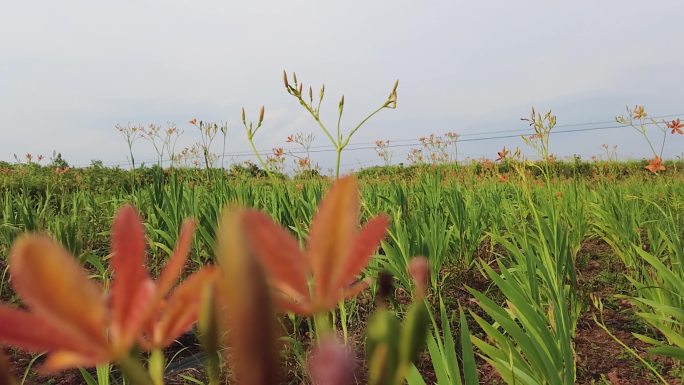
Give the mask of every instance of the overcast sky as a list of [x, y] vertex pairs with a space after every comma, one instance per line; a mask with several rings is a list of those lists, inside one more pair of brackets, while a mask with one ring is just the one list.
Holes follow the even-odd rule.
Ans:
[[[684, 114], [684, 1], [659, 1], [376, 1], [181, 1], [177, 0], [57, 1], [2, 0], [0, 22], [0, 160], [12, 161], [13, 154], [61, 152], [67, 161], [82, 166], [97, 158], [108, 164], [126, 163], [127, 147], [115, 124], [176, 122], [184, 131], [176, 150], [198, 141], [197, 130], [186, 122], [192, 118], [229, 122], [228, 153], [248, 151], [239, 111], [243, 105], [255, 119], [262, 104], [266, 106], [265, 124], [255, 138], [258, 148], [265, 150], [284, 145], [288, 133], [314, 132], [318, 146], [328, 144], [311, 119], [282, 85], [282, 70], [294, 71], [308, 85], [327, 84], [323, 120], [334, 126], [338, 98], [344, 93], [346, 102], [343, 126], [348, 128], [384, 101], [395, 79], [400, 79], [397, 110], [383, 110], [352, 138], [352, 143], [364, 143], [382, 139], [395, 141], [454, 131], [473, 139], [487, 132], [525, 128], [519, 117], [527, 116], [532, 106], [540, 110], [553, 109], [559, 125], [611, 121], [629, 105], [644, 104], [651, 116]], [[639, 158], [651, 156], [637, 132], [624, 128], [552, 136], [551, 151], [565, 157], [577, 153], [586, 158], [602, 153], [601, 144], [617, 145], [620, 157]], [[458, 148], [463, 157], [495, 156], [500, 147], [524, 146], [519, 138], [464, 142]], [[347, 168], [381, 163], [372, 149], [345, 153], [341, 163]], [[684, 136], [671, 136], [665, 153], [671, 157], [684, 153]], [[141, 140], [133, 148], [137, 160], [155, 159], [155, 151]], [[316, 153], [314, 160], [326, 168], [331, 166], [332, 153]], [[394, 148], [394, 162], [405, 161], [407, 147]]]

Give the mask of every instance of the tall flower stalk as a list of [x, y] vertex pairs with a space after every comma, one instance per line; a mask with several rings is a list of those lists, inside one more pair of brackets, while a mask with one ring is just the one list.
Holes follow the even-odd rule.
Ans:
[[[643, 105], [636, 105], [633, 109], [626, 107], [627, 114], [615, 117], [616, 122], [627, 126], [631, 127], [641, 134], [648, 145], [653, 154], [653, 158], [649, 160], [649, 164], [644, 168], [656, 174], [660, 171], [665, 171], [666, 167], [662, 163], [662, 158], [669, 131], [671, 135], [680, 134], [684, 134], [682, 130], [684, 127], [679, 118], [670, 122], [665, 121], [659, 122], [653, 118], [648, 118], [648, 114]], [[648, 134], [647, 125], [654, 125], [662, 134], [662, 139], [659, 150], [655, 147]]]
[[269, 176], [273, 176], [271, 172], [270, 168], [266, 162], [258, 151], [254, 142], [254, 136], [262, 126], [264, 118], [265, 110], [264, 106], [261, 106], [259, 113], [259, 117], [256, 126], [252, 121], [248, 122], [246, 119], [246, 113], [244, 108], [242, 108], [241, 118], [246, 131], [247, 137], [253, 152], [262, 168], [267, 172]]
[[308, 87], [308, 95], [303, 94], [303, 84], [299, 82], [295, 73], [293, 73], [291, 81], [288, 77], [287, 72], [283, 70], [283, 79], [285, 87], [288, 93], [296, 98], [299, 102], [312, 117], [323, 131], [335, 148], [336, 154], [335, 179], [339, 179], [341, 155], [343, 151], [348, 145], [354, 134], [371, 118], [383, 109], [396, 109], [397, 103], [397, 95], [398, 79], [395, 83], [392, 90], [384, 103], [370, 113], [364, 118], [345, 135], [342, 133], [341, 126], [345, 100], [343, 95], [338, 104], [338, 116], [336, 128], [336, 133], [329, 129], [323, 122], [320, 115], [320, 108], [324, 97], [325, 85], [322, 85], [315, 101], [312, 87]]

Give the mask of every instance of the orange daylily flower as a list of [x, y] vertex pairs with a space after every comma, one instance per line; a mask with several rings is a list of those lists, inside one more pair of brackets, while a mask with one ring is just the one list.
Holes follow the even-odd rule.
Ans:
[[497, 152], [498, 158], [497, 157], [496, 161], [502, 161], [506, 159], [510, 153], [510, 151], [504, 146], [502, 150]]
[[654, 159], [650, 160], [648, 165], [645, 168], [652, 172], [652, 173], [657, 174], [659, 170], [660, 171], [665, 171], [666, 167], [662, 164], [662, 159], [658, 156], [657, 155]]
[[684, 130], [682, 130], [684, 127], [684, 123], [681, 122], [679, 118], [676, 119], [671, 121], [667, 123], [667, 127], [672, 130], [671, 131], [671, 135], [677, 133], [681, 135], [684, 135]]
[[484, 159], [481, 161], [481, 165], [484, 170], [489, 170], [494, 168], [494, 163], [490, 160], [488, 159]]
[[28, 310], [21, 310], [0, 303], [0, 342], [16, 346], [35, 352], [48, 351], [52, 352], [45, 363], [45, 368], [58, 369], [73, 366], [88, 366], [108, 361], [113, 357], [114, 353], [106, 334], [108, 314], [104, 294], [98, 285], [88, 279], [87, 274], [63, 248], [50, 238], [38, 235], [22, 235], [14, 243], [9, 255], [9, 267], [15, 292], [21, 297]]
[[362, 229], [358, 230], [360, 203], [357, 181], [353, 176], [338, 179], [321, 203], [318, 211], [312, 222], [307, 245], [304, 251], [300, 250], [297, 239], [286, 230], [274, 223], [270, 217], [260, 212], [252, 210], [245, 212], [243, 219], [247, 238], [273, 286], [279, 292], [275, 300], [283, 310], [306, 315], [323, 312], [335, 307], [339, 301], [355, 296], [369, 286], [367, 281], [353, 282], [368, 264], [373, 253], [385, 235], [390, 219], [385, 215], [381, 215], [369, 221]]
[[638, 105], [634, 107], [633, 114], [633, 118], [636, 119], [643, 119], [647, 117], [647, 113], [645, 111], [644, 106]]
[[62, 167], [58, 167], [55, 169], [55, 173], [58, 175], [64, 174], [70, 170], [70, 168], [68, 167], [60, 168]]
[[153, 315], [149, 320], [140, 341], [142, 346], [149, 350], [162, 348], [171, 344], [180, 336], [191, 329], [192, 325], [198, 320], [200, 310], [202, 294], [206, 285], [213, 283], [217, 276], [218, 272], [214, 267], [206, 267], [191, 275], [170, 293], [168, 300], [160, 302]]
[[300, 158], [298, 161], [298, 165], [301, 167], [308, 167], [310, 164], [309, 158], [307, 157], [305, 158]]
[[[160, 274], [158, 280], [154, 282], [145, 268], [145, 238], [143, 225], [135, 209], [127, 205], [122, 208], [117, 216], [113, 230], [113, 251], [112, 264], [116, 269], [117, 262], [120, 266], [118, 270], [128, 277], [125, 281], [115, 279], [112, 288], [112, 304], [126, 310], [113, 313], [120, 314], [130, 311], [128, 319], [136, 319], [135, 312], [139, 313], [145, 324], [140, 332], [131, 337], [137, 337], [143, 346], [148, 349], [164, 347], [188, 330], [197, 319], [202, 291], [205, 285], [213, 281], [217, 273], [213, 266], [205, 267], [194, 273], [174, 289], [173, 287], [180, 277], [188, 258], [195, 226], [194, 222], [189, 220], [183, 223], [175, 250]], [[147, 305], [139, 306], [133, 298], [142, 297], [142, 303]], [[128, 255], [127, 260], [115, 259], [119, 255]], [[140, 325], [128, 326], [140, 330]], [[115, 324], [126, 326], [123, 321]]]
[[[196, 310], [187, 295], [196, 284], [197, 277], [208, 279], [213, 268], [205, 268], [187, 280], [175, 290], [174, 294], [164, 305], [164, 299], [178, 278], [187, 259], [194, 227], [192, 222], [184, 223], [175, 251], [156, 282], [152, 281], [144, 266], [145, 241], [143, 227], [137, 214], [131, 206], [124, 206], [117, 214], [113, 222], [111, 267], [114, 273], [109, 301], [99, 285], [89, 279], [88, 274], [62, 246], [46, 236], [33, 234], [21, 235], [10, 251], [9, 264], [13, 287], [28, 309], [22, 310], [0, 304], [0, 341], [34, 352], [49, 351], [49, 355], [42, 369], [52, 371], [75, 367], [87, 367], [120, 359], [128, 353], [137, 339], [142, 338], [144, 328], [160, 309], [180, 307], [184, 310], [173, 314], [186, 325], [189, 314]], [[184, 331], [179, 327], [165, 328], [167, 337], [175, 332], [174, 338]]]

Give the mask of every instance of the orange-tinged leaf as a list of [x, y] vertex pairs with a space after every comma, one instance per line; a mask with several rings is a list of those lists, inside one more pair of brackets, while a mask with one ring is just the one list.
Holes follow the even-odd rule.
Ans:
[[315, 287], [317, 297], [328, 297], [335, 288], [333, 278], [338, 275], [338, 271], [344, 268], [345, 258], [356, 234], [360, 207], [360, 200], [356, 178], [351, 175], [340, 179], [333, 185], [328, 193], [323, 199], [312, 222], [307, 247], [307, 255], [313, 271]]
[[88, 279], [86, 272], [81, 268], [70, 254], [54, 241], [44, 236], [34, 235], [23, 235], [16, 240], [10, 252], [9, 265], [13, 285], [17, 293], [34, 314], [55, 328], [71, 335], [81, 335], [88, 338], [90, 344], [102, 345], [106, 343], [105, 327], [107, 312], [103, 294], [98, 286]]
[[370, 279], [364, 279], [343, 290], [339, 300], [346, 300], [357, 296], [363, 291], [367, 289], [370, 285]]
[[124, 205], [118, 212], [114, 220], [112, 231], [112, 253], [111, 263], [114, 275], [111, 287], [111, 302], [113, 323], [118, 326], [122, 332], [137, 331], [140, 327], [139, 305], [143, 304], [141, 290], [145, 290], [150, 281], [149, 275], [145, 269], [145, 237], [142, 223], [135, 209], [129, 205]]
[[141, 284], [131, 300], [130, 310], [127, 315], [125, 324], [121, 324], [113, 321], [110, 326], [110, 338], [112, 342], [114, 354], [118, 356], [127, 353], [135, 341], [136, 337], [141, 333], [154, 310], [157, 308], [160, 301], [153, 301], [156, 288], [153, 281], [148, 278]]
[[374, 252], [378, 247], [381, 240], [385, 237], [390, 218], [386, 215], [379, 215], [368, 222], [357, 235], [355, 239], [345, 263], [345, 268], [341, 270], [341, 274], [335, 281], [336, 287], [342, 287], [348, 285], [353, 282], [354, 278], [363, 271], [368, 264]]
[[298, 302], [294, 301], [288, 296], [280, 294], [276, 294], [274, 297], [274, 303], [279, 311], [307, 316], [311, 315], [315, 312], [310, 302]]
[[48, 374], [66, 369], [78, 367], [92, 367], [104, 363], [108, 361], [106, 356], [98, 356], [82, 354], [79, 354], [72, 351], [55, 351], [49, 355], [42, 365], [39, 368], [39, 372], [43, 374]]
[[182, 334], [189, 330], [196, 321], [198, 316], [202, 292], [206, 285], [210, 285], [217, 276], [218, 271], [213, 267], [206, 267], [193, 274], [181, 283], [174, 291], [162, 311], [154, 332], [153, 343], [156, 347], [166, 347]]
[[90, 337], [77, 330], [70, 328], [66, 330], [60, 330], [55, 324], [47, 322], [30, 312], [9, 307], [0, 304], [0, 343], [12, 345], [35, 353], [59, 349], [70, 349], [89, 354], [97, 354], [101, 349], [98, 345], [93, 345]]
[[170, 259], [166, 264], [157, 281], [157, 297], [160, 298], [166, 296], [181, 275], [187, 261], [195, 228], [195, 224], [193, 220], [188, 220], [183, 223], [178, 239], [177, 244]]
[[267, 275], [274, 285], [295, 298], [308, 297], [307, 276], [307, 262], [299, 247], [297, 240], [282, 227], [274, 223], [268, 215], [254, 210], [248, 210], [242, 215], [246, 236], [249, 242]]

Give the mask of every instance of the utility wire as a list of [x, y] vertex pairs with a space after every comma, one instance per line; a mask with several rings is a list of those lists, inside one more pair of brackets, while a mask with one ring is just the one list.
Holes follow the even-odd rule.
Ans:
[[[529, 128], [520, 128], [516, 129], [509, 129], [492, 131], [458, 134], [458, 138], [487, 135], [516, 132], [522, 132], [529, 131]], [[578, 123], [559, 124], [554, 127], [558, 128], [570, 127], [589, 126], [595, 126], [609, 124], [615, 124], [615, 120], [608, 121], [602, 121]], [[675, 118], [684, 115], [684, 113], [676, 114], [664, 115], [652, 117], [653, 120], [669, 118]], [[405, 142], [415, 142], [418, 140], [414, 138], [400, 139], [390, 140], [390, 142], [398, 143]], [[331, 145], [318, 145], [316, 146], [312, 146], [309, 148], [335, 148]], [[353, 144], [355, 145], [366, 145], [375, 144], [375, 140], [371, 142], [359, 142]], [[654, 124], [651, 122], [646, 122], [646, 124]], [[438, 135], [446, 135], [447, 132]]]
[[[512, 129], [491, 131], [479, 133], [467, 133], [458, 136], [456, 143], [461, 143], [485, 141], [513, 138], [524, 136], [525, 133], [534, 133], [530, 127], [523, 129]], [[565, 130], [551, 131], [551, 135], [604, 130], [628, 127], [622, 124], [617, 124], [613, 121], [604, 121], [602, 122], [574, 123], [570, 124], [557, 125], [553, 128], [564, 127], [582, 127], [587, 126], [613, 123], [613, 125], [605, 126], [578, 128], [573, 128]], [[336, 152], [336, 148], [330, 145], [309, 146], [309, 150], [301, 149], [288, 150], [288, 154], [297, 155], [304, 155], [314, 153]], [[389, 140], [390, 143], [384, 147], [388, 148], [400, 148], [411, 147], [421, 145], [420, 137], [411, 139], [405, 139]], [[359, 142], [350, 144], [344, 151], [354, 151], [376, 149], [375, 142]], [[237, 158], [255, 156], [253, 152], [230, 152], [217, 155], [223, 158]], [[677, 117], [684, 115], [684, 113], [676, 114], [657, 116], [652, 118], [652, 120]], [[130, 164], [127, 160], [126, 162], [121, 162], [104, 164], [104, 166], [111, 167], [126, 166]], [[159, 158], [151, 158], [139, 161], [139, 163], [154, 163], [159, 162]], [[261, 151], [258, 155], [263, 156], [273, 155], [271, 151]], [[653, 125], [661, 122], [645, 122], [644, 125]], [[160, 160], [163, 163], [167, 163], [172, 160], [168, 158]], [[492, 135], [494, 134], [506, 134], [504, 135]]]
[[[496, 135], [484, 137], [460, 139], [465, 135], [459, 136], [455, 143], [460, 143], [484, 141], [520, 137], [522, 134], [509, 134], [507, 135]], [[613, 125], [611, 126], [580, 128], [556, 131], [551, 131], [551, 134], [558, 134], [579, 132], [603, 130], [627, 127], [624, 125]], [[390, 144], [386, 146], [386, 148], [396, 148], [416, 146], [421, 144], [420, 139], [407, 139], [401, 141], [410, 141], [413, 143], [397, 144], [391, 144], [393, 142], [398, 142], [390, 140]], [[376, 142], [360, 143], [350, 144], [344, 151], [375, 149], [377, 146], [362, 146], [365, 144], [373, 144]], [[308, 153], [314, 153], [333, 152], [337, 150], [331, 146], [331, 148], [310, 149]], [[246, 152], [240, 153], [228, 153], [224, 155], [237, 157], [254, 155], [254, 153]], [[505, 130], [489, 132], [485, 134], [490, 134], [498, 132], [510, 132], [517, 131], [532, 132], [532, 129], [519, 129], [515, 130]], [[306, 154], [308, 152], [302, 149], [289, 152], [293, 154]], [[270, 152], [263, 152], [259, 154], [265, 156], [273, 154]], [[645, 125], [652, 125], [652, 122], [646, 122]], [[559, 124], [555, 127], [561, 127]], [[569, 128], [569, 125], [564, 126]]]

